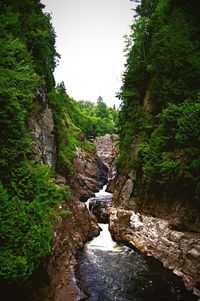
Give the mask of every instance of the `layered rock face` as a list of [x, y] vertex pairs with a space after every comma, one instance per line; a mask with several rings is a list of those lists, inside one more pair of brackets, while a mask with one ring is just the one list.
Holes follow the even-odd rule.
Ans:
[[77, 159], [76, 157], [74, 160], [75, 172], [71, 176], [69, 180], [71, 186], [74, 192], [82, 201], [86, 201], [89, 197], [93, 196], [95, 192], [99, 191], [102, 187], [107, 181], [108, 175], [108, 168], [102, 161], [96, 153], [88, 153], [84, 151], [79, 148], [76, 148]]
[[112, 209], [110, 216], [110, 229], [111, 233], [116, 240], [123, 241], [156, 258], [163, 262], [164, 266], [173, 270], [175, 274], [182, 277], [187, 288], [199, 296], [200, 294], [199, 284], [200, 258], [200, 236], [196, 233], [184, 232], [180, 232], [172, 230], [167, 220], [162, 219], [137, 213], [135, 211], [119, 209]]
[[110, 135], [111, 134], [106, 134], [105, 136], [97, 137], [94, 142], [95, 145], [97, 150], [97, 154], [98, 156], [101, 160], [108, 168], [109, 170], [108, 179], [112, 179], [115, 177], [116, 173], [116, 169], [115, 160], [117, 157], [119, 153], [119, 150], [117, 142], [118, 138], [118, 135], [114, 134]]
[[185, 284], [188, 289], [193, 291], [196, 295], [200, 296], [200, 240], [199, 225], [198, 210], [185, 203], [179, 201], [171, 202], [168, 200], [159, 200], [152, 196], [143, 194], [143, 200], [135, 191], [134, 183], [135, 177], [134, 170], [128, 174], [123, 173], [119, 174], [109, 185], [109, 190], [114, 193], [113, 200], [114, 206], [110, 210], [110, 215], [109, 219], [110, 225], [110, 230], [114, 239], [125, 242], [158, 259], [163, 263], [165, 267], [172, 269], [178, 275], [182, 277]]
[[32, 134], [33, 141], [35, 142], [32, 148], [32, 154], [33, 158], [37, 158], [40, 162], [46, 163], [51, 167], [55, 167], [56, 161], [56, 148], [54, 130], [54, 123], [52, 111], [48, 106], [48, 102], [46, 98], [46, 94], [42, 90], [40, 97], [40, 101], [44, 107], [44, 109], [40, 112], [35, 113], [34, 111], [28, 120], [28, 126]]

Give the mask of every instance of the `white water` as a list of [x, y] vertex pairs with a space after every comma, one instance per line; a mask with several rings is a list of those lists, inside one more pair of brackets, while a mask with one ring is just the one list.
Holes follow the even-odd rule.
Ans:
[[[197, 300], [193, 295], [186, 291], [180, 279], [167, 270], [163, 268], [161, 264], [153, 259], [147, 257], [126, 246], [113, 241], [108, 228], [108, 224], [99, 224], [102, 230], [99, 236], [86, 244], [78, 259], [79, 263], [79, 276], [80, 286], [84, 291], [88, 293], [88, 301], [174, 301], [192, 301]], [[112, 197], [112, 194], [106, 192], [106, 185], [96, 194], [94, 198], [100, 199]], [[86, 203], [88, 210], [90, 198]]]
[[99, 192], [95, 193], [95, 197], [112, 196], [112, 194], [108, 192], [106, 192], [107, 185], [104, 185], [103, 187]]
[[99, 192], [95, 193], [95, 197], [89, 198], [86, 203], [86, 206], [89, 212], [89, 203], [91, 199], [96, 198], [103, 198], [101, 199], [106, 198], [104, 199], [111, 198], [112, 196], [112, 194], [108, 192], [106, 192], [107, 185], [104, 185], [103, 187]]
[[110, 233], [108, 229], [108, 224], [99, 224], [99, 225], [102, 230], [99, 236], [93, 239], [92, 241], [87, 244], [86, 245], [86, 249], [91, 250], [98, 249], [107, 251], [120, 252], [120, 250], [116, 242], [113, 241]]

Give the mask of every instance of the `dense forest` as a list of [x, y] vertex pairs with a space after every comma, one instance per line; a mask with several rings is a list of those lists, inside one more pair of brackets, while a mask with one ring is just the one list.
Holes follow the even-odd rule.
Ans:
[[195, 0], [188, 1], [182, 0], [143, 0], [136, 8], [136, 22], [131, 26], [132, 31], [130, 36], [126, 37], [126, 52], [127, 60], [126, 69], [123, 76], [123, 84], [119, 96], [122, 101], [122, 107], [119, 118], [120, 128], [120, 147], [121, 153], [118, 164], [122, 169], [135, 172], [135, 194], [146, 193], [155, 195], [160, 199], [165, 198], [172, 199], [186, 200], [194, 204], [199, 204], [200, 192], [200, 117], [200, 28], [200, 9], [199, 2]]
[[117, 131], [117, 126], [118, 112], [114, 109], [108, 107], [101, 97], [98, 97], [97, 104], [87, 101], [82, 100], [77, 102], [70, 98], [66, 91], [64, 83], [58, 84], [48, 95], [49, 103], [53, 111], [57, 141], [58, 158], [59, 164], [66, 167], [69, 172], [73, 170], [73, 158], [76, 156], [75, 151], [75, 147], [80, 147], [87, 151], [91, 152], [95, 149], [93, 144], [91, 141], [96, 137], [107, 133], [111, 134]]
[[1, 53], [0, 70], [0, 138], [1, 143], [0, 154], [0, 237], [1, 244], [0, 253], [0, 280], [19, 283], [27, 279], [39, 265], [41, 259], [51, 252], [53, 238], [51, 226], [56, 223], [58, 214], [68, 214], [68, 211], [60, 212], [59, 207], [60, 203], [67, 200], [69, 193], [69, 186], [62, 187], [55, 184], [54, 179], [55, 171], [46, 164], [41, 164], [41, 158], [33, 158], [32, 151], [34, 143], [28, 124], [28, 118], [33, 115], [37, 116], [43, 111], [47, 101], [53, 113], [57, 146], [57, 154], [58, 160], [56, 168], [60, 170], [63, 165], [68, 174], [73, 171], [73, 159], [76, 155], [75, 148], [80, 147], [90, 152], [94, 152], [94, 145], [85, 138], [92, 138], [107, 133], [113, 133], [116, 129], [117, 111], [108, 108], [102, 98], [98, 98], [97, 105], [87, 101], [76, 102], [67, 95], [63, 82], [55, 87], [53, 72], [59, 59], [59, 55], [55, 48], [55, 33], [51, 23], [51, 16], [43, 12], [44, 5], [38, 0], [0, 0], [0, 7], [1, 29], [0, 44]]

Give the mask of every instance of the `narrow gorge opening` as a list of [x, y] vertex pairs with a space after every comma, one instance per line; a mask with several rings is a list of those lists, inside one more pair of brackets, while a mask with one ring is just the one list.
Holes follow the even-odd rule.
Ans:
[[106, 211], [112, 199], [112, 194], [106, 192], [106, 185], [97, 193], [87, 201], [87, 207], [91, 214], [95, 214], [97, 218], [99, 226], [101, 229], [100, 235], [95, 238], [86, 244], [83, 250], [77, 255], [78, 267], [76, 275], [78, 280], [78, 285], [85, 295], [85, 298], [80, 300], [95, 301], [146, 301], [150, 300], [183, 301], [197, 300], [197, 298], [188, 291], [186, 289], [181, 279], [173, 274], [173, 272], [163, 267], [161, 263], [154, 258], [146, 256], [137, 250], [119, 242], [115, 242], [112, 238], [110, 233]]

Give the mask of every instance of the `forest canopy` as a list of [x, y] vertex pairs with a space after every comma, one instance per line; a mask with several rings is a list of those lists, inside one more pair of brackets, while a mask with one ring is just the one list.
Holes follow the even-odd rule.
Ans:
[[69, 193], [68, 187], [60, 187], [54, 183], [53, 172], [46, 164], [42, 164], [36, 160], [31, 159], [31, 150], [34, 143], [27, 125], [27, 120], [31, 112], [41, 110], [41, 105], [37, 101], [41, 96], [41, 90], [51, 90], [54, 86], [53, 72], [58, 56], [55, 49], [55, 36], [50, 17], [42, 11], [43, 5], [37, 0], [22, 1], [18, 0], [6, 1], [2, 0], [0, 4], [0, 16], [1, 20], [0, 27], [1, 34], [0, 39], [0, 139], [1, 143], [0, 154], [0, 237], [1, 244], [0, 253], [0, 279], [6, 280], [10, 282], [21, 282], [28, 278], [38, 266], [41, 260], [51, 252], [53, 237], [51, 227], [52, 222], [56, 220], [56, 209], [59, 204], [64, 201]]
[[137, 175], [136, 185], [138, 193], [143, 186], [148, 191], [163, 197], [185, 199], [195, 202], [199, 202], [200, 194], [200, 178], [199, 174], [200, 166], [200, 117], [199, 97], [200, 89], [200, 7], [198, 1], [194, 0], [189, 1], [169, 0], [142, 0], [136, 10], [137, 17], [131, 28], [132, 32], [126, 40], [126, 54], [127, 58], [126, 69], [123, 76], [123, 83], [120, 94], [122, 102], [122, 109], [119, 116], [120, 132], [120, 143], [121, 155], [117, 163], [126, 170], [134, 169]]
[[[55, 87], [53, 72], [59, 59], [55, 46], [55, 40], [56, 36], [52, 25], [50, 15], [43, 12], [44, 5], [38, 0], [1, 0], [0, 5], [0, 54], [0, 139], [1, 143], [0, 154], [0, 239], [1, 243], [0, 254], [0, 279], [9, 283], [22, 282], [28, 279], [38, 267], [42, 259], [51, 253], [53, 241], [52, 225], [57, 226], [60, 203], [67, 203], [69, 192], [67, 185], [62, 187], [54, 183], [55, 172], [65, 170], [65, 176], [69, 176], [73, 169], [73, 160], [76, 155], [75, 150], [79, 147], [90, 152], [94, 152], [94, 145], [86, 139], [107, 133], [112, 133], [116, 131], [117, 111], [107, 107], [107, 106], [101, 97], [96, 104], [85, 101], [76, 102], [68, 96], [63, 83]], [[47, 106], [52, 109], [55, 128], [53, 133], [56, 137], [56, 170], [48, 166], [42, 158], [33, 157], [33, 148], [36, 142], [33, 138], [29, 124], [31, 116], [39, 117]], [[65, 214], [70, 214], [66, 209]]]

